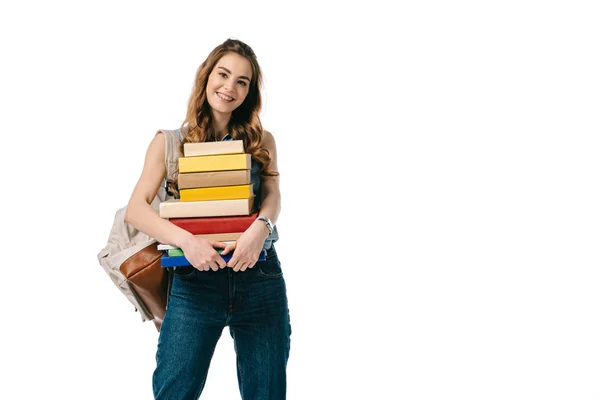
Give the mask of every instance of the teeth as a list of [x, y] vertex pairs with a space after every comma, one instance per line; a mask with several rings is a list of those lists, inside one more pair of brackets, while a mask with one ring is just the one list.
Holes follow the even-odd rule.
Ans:
[[220, 98], [225, 100], [227, 101], [231, 101], [234, 99], [232, 98], [227, 96], [220, 93], [217, 93], [217, 94]]

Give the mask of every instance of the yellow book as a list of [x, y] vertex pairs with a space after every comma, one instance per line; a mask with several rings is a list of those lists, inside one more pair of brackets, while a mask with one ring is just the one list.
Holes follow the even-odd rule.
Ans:
[[251, 169], [251, 154], [231, 154], [229, 155], [216, 155], [206, 156], [184, 157], [179, 157], [179, 173], [203, 172], [214, 171], [237, 170]]
[[252, 184], [246, 185], [226, 186], [186, 189], [180, 189], [180, 201], [196, 201], [219, 200], [241, 199], [254, 197]]

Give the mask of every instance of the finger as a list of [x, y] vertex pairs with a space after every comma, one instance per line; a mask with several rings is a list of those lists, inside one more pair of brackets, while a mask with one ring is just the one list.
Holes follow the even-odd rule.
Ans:
[[241, 272], [244, 272], [247, 268], [249, 263], [248, 262], [244, 262], [243, 261], [242, 266], [240, 269]]
[[226, 246], [222, 252], [220, 253], [222, 256], [228, 254], [231, 249], [230, 245]]
[[229, 252], [235, 249], [235, 244], [230, 244], [228, 245], [227, 245], [221, 254], [221, 255], [225, 255], [230, 253]]
[[200, 271], [204, 270], [203, 269], [203, 265], [201, 264], [192, 264], [193, 267]]
[[230, 258], [228, 262], [227, 263], [228, 266], [232, 268], [236, 268], [235, 267], [239, 261], [239, 257], [234, 253], [230, 255]]
[[239, 269], [241, 266], [239, 259], [232, 257], [232, 258], [228, 264], [235, 272], [239, 271]]
[[227, 244], [223, 242], [211, 241], [211, 244], [213, 248], [219, 248], [223, 249], [226, 248]]
[[225, 268], [227, 266], [227, 262], [220, 256], [219, 255], [215, 261], [216, 265], [217, 263], [218, 268]]

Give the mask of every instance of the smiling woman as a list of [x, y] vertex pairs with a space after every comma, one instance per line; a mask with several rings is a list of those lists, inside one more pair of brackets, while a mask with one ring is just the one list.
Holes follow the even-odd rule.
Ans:
[[[272, 134], [262, 128], [260, 120], [262, 75], [254, 51], [243, 42], [229, 39], [214, 49], [198, 69], [189, 101], [185, 120], [175, 134], [159, 131], [149, 146], [143, 171], [129, 201], [126, 219], [134, 227], [161, 242], [179, 247], [194, 268], [174, 270], [167, 311], [160, 332], [156, 357], [157, 365], [153, 375], [153, 390], [156, 399], [197, 399], [203, 390], [213, 352], [224, 327], [228, 326], [234, 341], [237, 360], [239, 389], [243, 399], [284, 399], [286, 395], [286, 367], [289, 354], [291, 329], [285, 284], [280, 264], [274, 245], [278, 238], [276, 223], [280, 210], [280, 197], [276, 145]], [[150, 204], [161, 186], [166, 182], [165, 140], [178, 140], [181, 155], [185, 143], [237, 140], [243, 141], [244, 152], [251, 155], [251, 169], [248, 176], [255, 195], [254, 206], [258, 216], [234, 243], [226, 243], [204, 239], [159, 216]], [[170, 181], [170, 193], [178, 194], [177, 179]], [[216, 251], [223, 248], [222, 255], [232, 255], [228, 262]], [[262, 262], [257, 260], [263, 251], [267, 256]]]
[[213, 50], [198, 69], [188, 104], [186, 117], [181, 126], [181, 131], [186, 133], [180, 147], [182, 155], [184, 143], [191, 143], [223, 140], [229, 134], [230, 138], [244, 140], [245, 151], [250, 154], [260, 167], [261, 175], [276, 181], [278, 186], [275, 143], [272, 135], [263, 129], [259, 116], [262, 105], [261, 89], [262, 83], [262, 73], [253, 50], [243, 42], [230, 39]]

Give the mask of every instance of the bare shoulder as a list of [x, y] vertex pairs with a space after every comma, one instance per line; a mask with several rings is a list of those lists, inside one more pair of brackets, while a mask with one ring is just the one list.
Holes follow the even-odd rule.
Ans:
[[159, 131], [153, 138], [148, 147], [146, 155], [146, 164], [148, 161], [155, 162], [164, 163], [164, 158], [166, 146], [165, 139], [166, 141], [165, 134]]
[[274, 149], [276, 145], [275, 144], [275, 139], [273, 135], [270, 131], [264, 130], [263, 141], [264, 146], [268, 149]]
[[264, 130], [263, 133], [263, 148], [269, 153], [270, 159], [270, 164], [268, 165], [268, 169], [278, 171], [277, 152], [276, 144], [275, 139], [271, 132]]
[[155, 135], [150, 144], [150, 147], [156, 146], [161, 147], [164, 151], [166, 138], [164, 133], [159, 131]]

